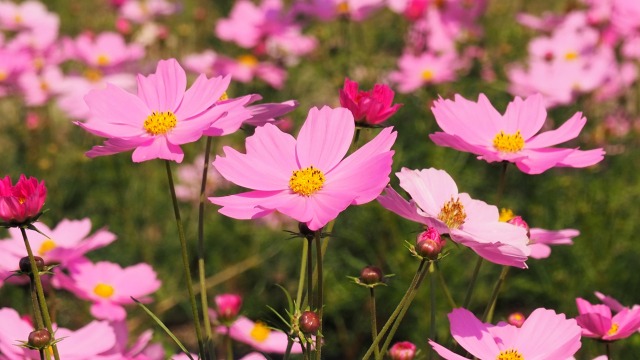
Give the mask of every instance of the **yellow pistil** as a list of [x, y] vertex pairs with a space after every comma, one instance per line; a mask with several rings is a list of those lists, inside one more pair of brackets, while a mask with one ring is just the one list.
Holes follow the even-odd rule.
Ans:
[[39, 255], [43, 255], [57, 247], [57, 244], [51, 239], [46, 239], [41, 245], [38, 251]]
[[260, 322], [256, 322], [253, 328], [250, 333], [250, 336], [255, 340], [260, 343], [265, 341], [269, 336], [271, 331], [269, 329], [264, 323]]
[[493, 144], [495, 149], [501, 152], [516, 153], [524, 148], [525, 142], [519, 130], [514, 134], [506, 134], [501, 129], [500, 133], [495, 136], [493, 140]]
[[570, 51], [565, 54], [565, 60], [569, 61], [576, 60], [579, 56], [579, 54], [578, 53], [574, 51]]
[[97, 69], [88, 69], [84, 71], [84, 77], [91, 82], [95, 83], [101, 80], [103, 75], [101, 71]]
[[429, 69], [425, 69], [427, 70], [422, 71], [421, 76], [424, 81], [430, 81], [433, 79], [434, 75], [433, 71]]
[[320, 170], [312, 166], [298, 170], [294, 170], [289, 182], [289, 188], [294, 192], [300, 195], [309, 196], [322, 189], [325, 179], [324, 174]]
[[102, 283], [98, 283], [95, 287], [94, 289], [94, 293], [99, 296], [106, 299], [111, 297], [114, 293], [114, 288], [110, 285]]
[[514, 212], [510, 209], [506, 208], [501, 208], [499, 216], [499, 221], [502, 222], [507, 222], [513, 218], [515, 217], [515, 216]]
[[152, 135], [161, 135], [165, 134], [175, 127], [177, 123], [177, 120], [173, 112], [169, 111], [163, 112], [157, 112], [153, 111], [147, 118], [144, 122], [144, 128], [146, 132]]
[[496, 360], [525, 360], [524, 356], [518, 351], [514, 349], [511, 349], [507, 350], [502, 350], [496, 358]]
[[345, 15], [349, 13], [349, 5], [347, 1], [341, 1], [337, 6], [336, 10], [338, 14]]
[[105, 66], [109, 65], [110, 61], [109, 57], [103, 54], [102, 54], [98, 56], [97, 60], [97, 64], [100, 66]]
[[619, 324], [615, 323], [612, 323], [611, 328], [608, 330], [607, 335], [611, 336], [617, 333], [619, 329]]
[[258, 63], [258, 59], [254, 56], [249, 54], [245, 54], [238, 57], [237, 60], [239, 63], [243, 65], [251, 68], [256, 67]]
[[452, 196], [450, 201], [446, 202], [438, 215], [438, 219], [442, 221], [446, 224], [448, 228], [453, 229], [457, 229], [465, 222], [466, 218], [466, 214], [463, 205], [457, 197], [454, 201], [453, 196]]

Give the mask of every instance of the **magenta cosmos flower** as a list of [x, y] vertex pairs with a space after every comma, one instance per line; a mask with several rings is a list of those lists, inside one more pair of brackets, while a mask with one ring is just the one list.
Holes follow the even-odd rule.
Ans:
[[340, 102], [341, 106], [350, 110], [353, 114], [356, 122], [364, 123], [370, 125], [376, 125], [385, 121], [391, 116], [403, 105], [399, 104], [392, 105], [394, 93], [387, 85], [381, 84], [375, 84], [371, 91], [360, 91], [358, 83], [345, 77], [344, 87], [339, 92]]
[[43, 181], [40, 182], [34, 177], [27, 178], [23, 173], [14, 187], [12, 183], [11, 179], [8, 175], [4, 179], [0, 179], [0, 220], [8, 226], [18, 226], [37, 219], [44, 204], [46, 198], [47, 190]]
[[522, 171], [528, 174], [539, 174], [553, 167], [568, 167], [581, 168], [596, 164], [603, 159], [604, 152], [601, 148], [583, 151], [572, 148], [557, 148], [551, 146], [576, 138], [587, 121], [579, 111], [575, 114], [558, 129], [536, 135], [546, 121], [546, 112], [541, 95], [537, 94], [523, 100], [517, 96], [508, 106], [504, 116], [497, 112], [484, 94], [480, 94], [478, 102], [472, 102], [456, 94], [454, 101], [438, 99], [432, 109], [438, 124], [443, 131], [429, 136], [437, 145], [445, 146], [479, 155], [479, 158], [488, 162], [503, 161], [513, 162]]
[[366, 203], [376, 198], [389, 181], [393, 153], [390, 149], [397, 137], [390, 127], [384, 129], [371, 141], [343, 160], [350, 146], [355, 130], [354, 118], [349, 110], [342, 108], [332, 109], [324, 106], [322, 109], [312, 108], [296, 139], [278, 129], [275, 125], [267, 124], [256, 129], [255, 134], [246, 140], [246, 155], [228, 147], [224, 147], [225, 157], [217, 156], [213, 164], [223, 177], [236, 184], [253, 190], [242, 194], [208, 198], [215, 204], [223, 206], [218, 212], [237, 219], [250, 219], [262, 217], [276, 210], [306, 224], [312, 230], [320, 229], [351, 204], [358, 205]]
[[86, 153], [89, 157], [103, 156], [133, 150], [132, 161], [139, 162], [158, 158], [181, 162], [184, 156], [183, 152], [179, 145], [196, 141], [203, 135], [223, 135], [237, 130], [245, 119], [234, 117], [235, 121], [225, 121], [225, 113], [237, 103], [230, 101], [219, 101], [229, 85], [230, 77], [218, 77], [210, 79], [201, 74], [186, 92], [186, 75], [183, 69], [175, 59], [159, 61], [156, 72], [146, 77], [139, 75], [137, 79], [139, 94], [135, 95], [108, 83], [105, 89], [93, 90], [85, 96], [85, 100], [91, 111], [91, 116], [86, 123], [76, 123], [90, 133], [107, 138], [103, 146], [96, 146]]
[[630, 308], [625, 307], [619, 310], [617, 314], [612, 316], [611, 308], [606, 305], [599, 304], [593, 305], [587, 301], [581, 298], [577, 298], [576, 302], [579, 314], [576, 318], [578, 324], [582, 329], [582, 335], [586, 337], [597, 338], [606, 341], [613, 341], [625, 338], [631, 335], [640, 329], [640, 306], [634, 306]]
[[[473, 356], [481, 360], [508, 359], [567, 359], [574, 355], [581, 346], [580, 337], [581, 331], [575, 320], [566, 318], [564, 314], [557, 314], [552, 310], [540, 308], [533, 311], [520, 328], [503, 322], [494, 325], [483, 323], [479, 320], [468, 310], [460, 308], [454, 310], [448, 315], [453, 338], [466, 350]], [[467, 359], [430, 340], [430, 344], [439, 355], [448, 360], [460, 360]]]
[[389, 186], [377, 201], [387, 209], [405, 218], [434, 228], [441, 234], [449, 234], [453, 241], [469, 247], [480, 256], [492, 262], [499, 264], [527, 268], [525, 262], [530, 252], [526, 229], [500, 221], [497, 207], [489, 205], [482, 201], [473, 199], [466, 193], [458, 193], [458, 188], [451, 176], [442, 170], [433, 169], [413, 170], [405, 168], [395, 175], [400, 179], [400, 186], [412, 197], [411, 201], [406, 200]]

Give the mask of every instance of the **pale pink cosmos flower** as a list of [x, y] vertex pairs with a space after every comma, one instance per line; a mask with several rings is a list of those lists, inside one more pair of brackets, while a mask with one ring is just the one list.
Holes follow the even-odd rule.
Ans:
[[[469, 310], [458, 308], [449, 313], [451, 333], [456, 342], [474, 357], [484, 360], [499, 359], [566, 359], [574, 355], [581, 346], [580, 338], [581, 330], [574, 319], [567, 319], [564, 314], [558, 314], [554, 311], [542, 308], [535, 309], [520, 328], [503, 322], [494, 325], [480, 322]], [[462, 360], [466, 358], [452, 352], [430, 339], [429, 343], [439, 355], [448, 360]]]
[[39, 106], [44, 104], [52, 97], [57, 94], [55, 92], [56, 85], [63, 81], [64, 75], [58, 66], [53, 65], [49, 65], [44, 67], [40, 72], [30, 71], [24, 72], [18, 79], [18, 84], [24, 96], [25, 103], [30, 106]]
[[[250, 219], [262, 217], [276, 210], [306, 224], [312, 230], [320, 229], [350, 205], [358, 205], [373, 201], [388, 183], [393, 153], [390, 149], [398, 135], [389, 127], [384, 129], [371, 141], [344, 159], [349, 148], [355, 131], [355, 124], [352, 113], [348, 109], [323, 107], [322, 109], [312, 108], [296, 139], [271, 124], [256, 128], [255, 134], [246, 140], [246, 155], [228, 147], [224, 147], [225, 157], [217, 156], [213, 164], [223, 177], [236, 184], [253, 190], [242, 194], [208, 198], [215, 204], [223, 206], [218, 212], [230, 217], [240, 219]], [[353, 182], [354, 177], [361, 180]]]
[[223, 95], [230, 82], [230, 77], [220, 77], [209, 79], [201, 74], [186, 92], [186, 75], [183, 69], [175, 59], [160, 60], [155, 74], [147, 76], [138, 76], [138, 96], [134, 95], [108, 83], [106, 89], [90, 91], [85, 100], [91, 111], [91, 116], [86, 123], [75, 123], [95, 135], [107, 138], [103, 146], [96, 146], [85, 154], [90, 157], [103, 156], [133, 150], [132, 161], [140, 162], [158, 158], [179, 162], [183, 160], [184, 154], [179, 145], [196, 141], [207, 131], [215, 130], [220, 133], [229, 133], [237, 130], [242, 125], [241, 121], [233, 123], [222, 121], [219, 128], [216, 123], [224, 118], [225, 110], [215, 105]]
[[147, 264], [143, 263], [123, 268], [117, 264], [103, 261], [94, 264], [87, 262], [74, 266], [68, 275], [57, 270], [55, 277], [60, 286], [81, 298], [92, 302], [90, 310], [94, 318], [115, 321], [120, 321], [126, 318], [126, 311], [122, 305], [134, 304], [132, 297], [143, 302], [151, 301], [148, 296], [159, 288], [161, 284], [154, 270]]
[[120, 356], [119, 360], [161, 360], [166, 359], [164, 349], [160, 343], [151, 343], [153, 332], [152, 330], [144, 330], [130, 346], [129, 331], [126, 321], [114, 321], [110, 322], [116, 337], [116, 344], [107, 354], [115, 356]]
[[512, 162], [523, 172], [529, 174], [539, 174], [554, 167], [567, 167], [582, 168], [596, 164], [603, 159], [604, 152], [601, 148], [585, 151], [574, 148], [558, 148], [552, 146], [573, 139], [578, 136], [586, 121], [581, 112], [577, 112], [558, 129], [537, 134], [544, 124], [547, 115], [541, 95], [534, 95], [523, 100], [518, 97], [508, 104], [505, 114], [501, 115], [491, 104], [484, 94], [480, 94], [478, 102], [470, 101], [457, 94], [454, 101], [441, 99], [435, 101], [432, 111], [440, 128], [445, 131], [429, 135], [437, 145], [451, 147], [460, 151], [470, 152], [477, 155], [479, 159], [489, 162], [502, 161]]
[[594, 305], [581, 298], [577, 298], [576, 303], [579, 314], [576, 318], [577, 323], [582, 329], [582, 335], [586, 337], [596, 338], [605, 341], [613, 341], [625, 338], [631, 335], [640, 329], [640, 306], [635, 305], [631, 308], [625, 307], [619, 310], [617, 314], [613, 315], [609, 306], [600, 304]]
[[358, 22], [365, 20], [371, 16], [377, 11], [385, 6], [384, 0], [310, 0], [295, 2], [294, 11], [310, 16], [315, 17], [323, 21], [332, 21], [340, 17], [344, 17], [350, 20]]
[[434, 228], [441, 234], [449, 234], [452, 240], [470, 248], [480, 256], [494, 263], [524, 268], [528, 267], [525, 262], [529, 253], [527, 233], [524, 228], [499, 221], [498, 208], [482, 201], [473, 199], [466, 193], [458, 193], [458, 188], [451, 176], [442, 170], [433, 169], [413, 170], [404, 168], [396, 174], [400, 181], [400, 186], [412, 197], [411, 201], [406, 200], [389, 186], [377, 201], [387, 209], [405, 218]]
[[0, 221], [11, 226], [31, 221], [39, 215], [46, 199], [47, 191], [44, 181], [39, 182], [35, 177], [27, 177], [22, 173], [14, 186], [8, 174], [5, 178], [0, 179]]
[[[264, 322], [254, 322], [243, 316], [239, 316], [236, 321], [227, 328], [226, 326], [218, 326], [216, 330], [219, 334], [225, 334], [229, 331], [229, 336], [234, 340], [244, 343], [259, 351], [269, 353], [277, 353], [282, 354], [286, 352], [288, 341], [288, 335], [282, 331], [269, 328]], [[291, 353], [297, 354], [303, 352], [300, 343], [294, 342]]]
[[29, 29], [36, 27], [45, 19], [56, 15], [49, 12], [43, 3], [39, 1], [33, 1], [29, 0], [18, 4], [8, 1], [0, 2], [0, 29], [12, 30]]
[[394, 114], [403, 104], [396, 104], [392, 105], [394, 93], [387, 85], [381, 84], [375, 84], [373, 89], [369, 91], [360, 91], [358, 83], [345, 77], [344, 87], [339, 91], [340, 105], [348, 109], [353, 113], [356, 122], [371, 125], [377, 125], [385, 121]]
[[144, 48], [138, 44], [127, 44], [123, 36], [114, 32], [103, 32], [94, 37], [87, 34], [80, 35], [73, 43], [75, 56], [84, 63], [94, 68], [112, 68], [120, 66], [128, 62], [138, 60], [144, 56]]
[[549, 257], [551, 252], [551, 249], [549, 245], [573, 245], [573, 238], [579, 236], [580, 232], [575, 229], [551, 230], [547, 230], [539, 228], [530, 228], [530, 240], [529, 247], [531, 251], [530, 257], [537, 259], [541, 259]]
[[[116, 343], [116, 337], [113, 329], [107, 321], [93, 321], [81, 328], [74, 331], [64, 328], [56, 328], [54, 323], [55, 339], [64, 339], [57, 344], [61, 360], [122, 360], [121, 355], [109, 355], [109, 350], [113, 348]], [[17, 311], [11, 308], [0, 308], [0, 352], [2, 360], [39, 360], [40, 356], [37, 350], [30, 350], [17, 345], [19, 341], [27, 341], [28, 335], [33, 329], [33, 324], [21, 318]]]
[[431, 52], [426, 52], [419, 55], [414, 55], [407, 52], [400, 57], [398, 61], [398, 71], [394, 71], [389, 74], [390, 81], [397, 84], [399, 93], [408, 93], [416, 90], [425, 85], [436, 84], [452, 81], [456, 78], [456, 71], [459, 67], [457, 56], [453, 53], [436, 54]]
[[166, 16], [174, 14], [178, 11], [178, 7], [175, 3], [165, 0], [129, 0], [121, 6], [119, 10], [119, 13], [121, 17], [136, 23], [147, 23], [160, 16]]

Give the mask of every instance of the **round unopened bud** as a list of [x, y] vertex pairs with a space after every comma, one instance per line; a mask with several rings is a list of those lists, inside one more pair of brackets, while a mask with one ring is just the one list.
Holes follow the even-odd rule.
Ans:
[[416, 243], [420, 243], [422, 241], [429, 240], [433, 240], [439, 242], [443, 242], [442, 238], [439, 232], [433, 227], [428, 227], [427, 229], [419, 234], [418, 235], [416, 239]]
[[298, 226], [299, 232], [307, 239], [313, 239], [315, 232], [308, 227], [306, 223], [300, 222], [299, 221]]
[[31, 332], [28, 336], [28, 344], [33, 347], [40, 349], [42, 349], [48, 346], [51, 340], [51, 335], [47, 329], [40, 329]]
[[314, 334], [318, 331], [320, 324], [320, 320], [318, 316], [315, 312], [306, 310], [302, 313], [299, 319], [299, 327], [301, 331], [305, 334]]
[[507, 221], [510, 224], [524, 228], [527, 232], [527, 237], [530, 237], [530, 230], [529, 226], [526, 221], [523, 220], [521, 216], [516, 216]]
[[413, 343], [406, 341], [398, 342], [393, 345], [389, 350], [389, 355], [392, 360], [413, 360], [415, 356], [416, 352], [416, 347]]
[[[29, 257], [24, 257], [20, 259], [19, 264], [19, 268], [22, 272], [27, 273], [31, 273], [31, 265]], [[36, 266], [39, 271], [43, 270], [45, 266], [44, 260], [40, 257], [38, 256], [34, 256], [35, 262], [36, 262]]]
[[430, 260], [436, 260], [441, 252], [442, 248], [441, 242], [434, 240], [423, 240], [417, 244], [416, 249], [417, 254]]
[[515, 313], [510, 314], [508, 318], [508, 323], [519, 328], [521, 327], [526, 319], [524, 315], [523, 314], [519, 312], [515, 312]]
[[362, 283], [370, 285], [382, 282], [384, 274], [380, 268], [375, 266], [367, 266], [362, 269], [360, 274], [360, 278], [359, 278]]

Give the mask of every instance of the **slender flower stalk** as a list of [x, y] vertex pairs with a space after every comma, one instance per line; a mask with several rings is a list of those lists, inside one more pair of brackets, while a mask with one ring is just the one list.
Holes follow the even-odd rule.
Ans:
[[[377, 321], [376, 316], [377, 318], [375, 295], [375, 288], [371, 286], [370, 290], [370, 305], [371, 319], [372, 341], [375, 341], [377, 334]], [[374, 354], [375, 358], [379, 358], [380, 354], [377, 344], [374, 348]]]
[[205, 262], [204, 257], [205, 253], [204, 242], [204, 205], [206, 198], [205, 194], [209, 167], [209, 160], [212, 144], [212, 137], [207, 137], [205, 149], [202, 179], [199, 198], [198, 221], [198, 244], [197, 248], [198, 264], [198, 270], [200, 290], [200, 295], [201, 307], [205, 331], [206, 341], [206, 351], [211, 353], [214, 351], [212, 330], [208, 314], [208, 298], [206, 288], [206, 283]]
[[194, 293], [190, 269], [189, 266], [189, 260], [185, 236], [177, 200], [171, 168], [169, 160], [165, 161], [170, 190], [178, 232], [181, 248], [182, 257], [185, 274], [192, 312], [194, 320], [194, 325], [199, 348], [199, 352], [201, 359], [205, 354], [205, 350], [198, 310]]
[[229, 360], [233, 360], [233, 350], [232, 343], [230, 335], [230, 328], [231, 327], [227, 326], [227, 330], [226, 332], [224, 341], [226, 346], [225, 345], [226, 359]]
[[[435, 339], [436, 333], [436, 307], [435, 284], [435, 277], [436, 267], [434, 262], [431, 262], [429, 269], [429, 274], [430, 296], [430, 332], [429, 339]], [[429, 355], [429, 359], [433, 359], [433, 352], [430, 348]]]
[[[28, 239], [25, 228], [20, 227], [27, 252], [31, 269], [31, 273], [35, 283], [38, 302], [44, 325], [50, 334], [54, 334], [51, 321], [42, 285], [38, 268], [31, 248]], [[60, 360], [57, 346], [54, 342], [51, 348], [52, 348], [53, 354], [55, 360]], [[38, 311], [35, 308], [34, 311]]]
[[499, 294], [501, 289], [505, 282], [507, 275], [509, 271], [509, 266], [503, 266], [501, 273], [497, 282], [496, 283], [490, 299], [487, 305], [483, 314], [483, 318], [485, 322], [491, 322]]
[[439, 281], [442, 288], [449, 304], [452, 308], [456, 308], [457, 306], [446, 283], [444, 278], [442, 272], [436, 262], [436, 268], [438, 275]]
[[316, 336], [316, 343], [315, 347], [316, 351], [316, 359], [321, 360], [322, 335], [323, 301], [323, 272], [322, 261], [323, 263], [322, 248], [321, 229], [317, 229], [319, 230], [315, 231], [314, 239], [316, 243], [316, 267], [318, 282], [316, 292], [317, 290], [317, 297], [316, 304], [319, 321], [319, 325], [318, 332]]
[[469, 308], [471, 301], [472, 296], [478, 276], [481, 267], [483, 262], [483, 258], [479, 256], [478, 258], [472, 274], [471, 278], [463, 303], [463, 308]]

